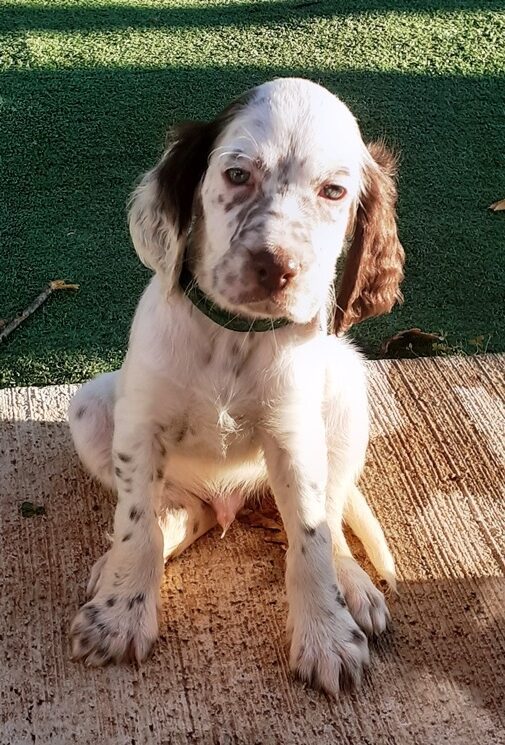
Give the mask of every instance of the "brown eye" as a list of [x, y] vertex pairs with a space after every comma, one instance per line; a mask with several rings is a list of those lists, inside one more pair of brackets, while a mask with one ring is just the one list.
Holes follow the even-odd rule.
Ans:
[[346, 189], [344, 187], [334, 184], [327, 184], [320, 190], [319, 195], [329, 200], [336, 201], [340, 200], [344, 197], [346, 193]]
[[225, 171], [227, 179], [234, 185], [242, 185], [246, 184], [249, 180], [250, 176], [250, 172], [240, 168], [230, 168]]

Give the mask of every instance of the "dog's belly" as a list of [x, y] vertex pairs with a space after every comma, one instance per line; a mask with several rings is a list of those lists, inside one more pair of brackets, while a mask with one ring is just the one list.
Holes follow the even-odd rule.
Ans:
[[164, 467], [164, 476], [166, 487], [166, 496], [169, 500], [178, 491], [188, 492], [209, 504], [215, 511], [218, 522], [225, 531], [235, 518], [236, 514], [248, 499], [258, 495], [264, 490], [266, 483], [266, 470], [261, 451], [250, 450], [246, 459], [233, 457], [233, 453], [223, 460], [191, 456], [185, 453], [176, 451], [169, 456]]
[[170, 499], [173, 494], [182, 491], [188, 492], [211, 505], [216, 513], [218, 523], [226, 530], [232, 522], [246, 500], [262, 491], [266, 482], [266, 470], [262, 452], [253, 423], [244, 417], [234, 418], [227, 414], [216, 421], [215, 417], [194, 416], [181, 425], [177, 443], [169, 448], [163, 471], [166, 500]]

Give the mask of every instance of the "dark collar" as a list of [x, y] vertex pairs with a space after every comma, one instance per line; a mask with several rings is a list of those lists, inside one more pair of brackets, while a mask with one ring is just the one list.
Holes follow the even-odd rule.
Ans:
[[186, 262], [183, 262], [179, 283], [184, 293], [198, 310], [218, 325], [224, 328], [240, 332], [260, 332], [271, 331], [288, 325], [293, 322], [286, 318], [257, 319], [232, 313], [216, 305], [199, 287], [195, 278], [187, 266]]

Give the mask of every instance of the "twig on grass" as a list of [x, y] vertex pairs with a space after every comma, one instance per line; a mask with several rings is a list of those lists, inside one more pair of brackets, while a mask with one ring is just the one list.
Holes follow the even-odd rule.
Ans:
[[0, 323], [0, 342], [4, 341], [15, 329], [38, 309], [48, 298], [54, 291], [71, 289], [74, 290], [79, 290], [79, 285], [66, 283], [64, 280], [52, 280], [43, 290], [26, 308], [17, 315], [8, 323], [3, 326]]

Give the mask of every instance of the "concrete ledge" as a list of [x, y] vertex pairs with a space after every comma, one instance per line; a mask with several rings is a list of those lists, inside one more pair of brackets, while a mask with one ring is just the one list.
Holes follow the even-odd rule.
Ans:
[[[372, 648], [372, 665], [361, 690], [334, 703], [294, 681], [288, 673], [285, 644], [284, 557], [282, 547], [265, 542], [264, 532], [235, 523], [223, 542], [212, 532], [167, 568], [163, 592], [162, 636], [151, 659], [141, 668], [90, 669], [69, 660], [68, 625], [83, 599], [90, 566], [104, 550], [113, 512], [113, 500], [84, 474], [72, 449], [64, 414], [73, 386], [0, 390], [0, 564], [2, 576], [0, 599], [0, 743], [19, 745], [31, 743], [226, 743], [375, 744], [505, 743], [505, 585], [504, 574], [505, 356], [491, 356], [370, 363], [373, 437], [362, 486], [386, 532], [398, 564], [400, 596], [389, 600], [395, 628]], [[26, 500], [45, 507], [45, 516], [22, 517], [19, 505]]]

